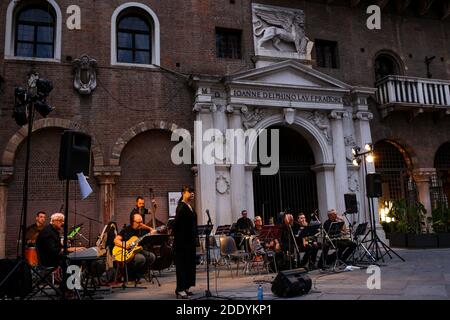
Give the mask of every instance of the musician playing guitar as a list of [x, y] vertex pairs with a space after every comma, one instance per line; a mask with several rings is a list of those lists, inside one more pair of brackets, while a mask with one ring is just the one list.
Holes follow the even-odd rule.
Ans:
[[[304, 252], [304, 254], [300, 264], [300, 266], [309, 269], [314, 268], [318, 251], [319, 249], [317, 241], [308, 237], [306, 238], [301, 238], [301, 242], [299, 246], [301, 252]], [[297, 221], [299, 232], [309, 225], [307, 221], [305, 214], [300, 213]]]
[[[156, 233], [156, 230], [144, 224], [142, 216], [137, 213], [131, 215], [130, 221], [130, 225], [124, 227], [114, 240], [114, 243], [116, 247], [124, 249], [123, 252], [125, 256], [127, 252], [126, 250], [132, 249], [132, 244], [129, 240], [133, 237], [139, 238], [150, 232], [151, 234]], [[137, 281], [144, 276], [151, 264], [155, 261], [156, 257], [153, 253], [144, 250], [139, 247], [138, 250], [133, 251], [133, 256], [127, 262], [127, 266], [129, 269], [130, 273], [135, 279]]]

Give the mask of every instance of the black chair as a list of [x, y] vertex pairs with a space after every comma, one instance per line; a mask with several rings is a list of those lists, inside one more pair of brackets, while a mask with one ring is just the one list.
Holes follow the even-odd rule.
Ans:
[[[36, 247], [38, 259], [38, 265], [31, 268], [32, 277], [33, 279], [31, 293], [24, 299], [29, 300], [36, 296], [40, 292], [52, 300], [56, 300], [62, 296], [62, 292], [55, 284], [56, 280], [62, 281], [61, 272], [60, 266], [55, 266], [47, 267], [42, 265], [40, 257], [39, 252]], [[52, 295], [47, 292], [48, 289], [52, 289], [56, 295]]]

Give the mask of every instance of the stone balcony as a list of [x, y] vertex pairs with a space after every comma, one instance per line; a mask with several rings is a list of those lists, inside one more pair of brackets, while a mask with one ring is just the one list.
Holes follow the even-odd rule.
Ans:
[[376, 83], [376, 97], [380, 111], [383, 117], [387, 117], [391, 112], [398, 111], [409, 111], [412, 118], [424, 112], [435, 112], [442, 116], [446, 116], [450, 115], [450, 81], [435, 79], [420, 78], [391, 75], [383, 78]]

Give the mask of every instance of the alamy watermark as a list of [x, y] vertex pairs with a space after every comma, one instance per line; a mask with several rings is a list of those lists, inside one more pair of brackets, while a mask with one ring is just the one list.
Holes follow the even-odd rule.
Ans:
[[[194, 139], [188, 130], [184, 129], [175, 129], [172, 134], [171, 141], [178, 141], [171, 151], [171, 159], [173, 163], [177, 165], [184, 164], [205, 164], [209, 165], [220, 164], [261, 164], [261, 175], [273, 175], [277, 173], [279, 169], [279, 129], [273, 129], [270, 130], [264, 129], [257, 130], [253, 129], [226, 129], [224, 134], [221, 130], [215, 128], [211, 128], [204, 130], [202, 121], [194, 121]], [[194, 150], [192, 158], [192, 149]]]

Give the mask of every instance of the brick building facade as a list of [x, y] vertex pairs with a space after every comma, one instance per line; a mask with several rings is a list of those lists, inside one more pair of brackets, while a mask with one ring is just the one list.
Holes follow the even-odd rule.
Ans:
[[[210, 116], [211, 124], [224, 123], [223, 129], [243, 124], [242, 106], [254, 111], [254, 105], [233, 102], [228, 90], [240, 80], [287, 83], [306, 80], [335, 88], [345, 98], [337, 116], [334, 108], [280, 105], [282, 109], [293, 109], [300, 124], [304, 112], [319, 109], [325, 113], [330, 131], [341, 132], [336, 127], [343, 126], [342, 145], [334, 143], [328, 163], [315, 158], [319, 207], [323, 213], [330, 205], [344, 211], [343, 200], [323, 186], [325, 182], [319, 175], [341, 176], [333, 180], [333, 192], [344, 186], [342, 193], [356, 192], [361, 203], [362, 182], [360, 173], [353, 174], [344, 150], [335, 150], [340, 146], [348, 149], [355, 144], [388, 142], [396, 147], [406, 159], [407, 174], [415, 180], [421, 202], [431, 209], [430, 177], [436, 175], [435, 154], [450, 142], [450, 26], [448, 1], [441, 0], [428, 7], [427, 1], [419, 1], [400, 7], [410, 1], [382, 1], [381, 30], [369, 30], [366, 25], [368, 1], [317, 1], [223, 0], [167, 1], [145, 0], [134, 2], [123, 0], [102, 1], [32, 0], [26, 1], [3, 1], [0, 5], [0, 160], [0, 256], [14, 255], [21, 208], [26, 129], [18, 127], [10, 116], [14, 105], [14, 87], [25, 86], [30, 73], [35, 72], [52, 81], [55, 86], [47, 101], [56, 108], [45, 120], [37, 116], [33, 133], [30, 178], [29, 223], [37, 210], [57, 212], [64, 201], [63, 183], [57, 179], [59, 138], [63, 129], [74, 128], [88, 133], [93, 137], [91, 184], [95, 192], [86, 200], [81, 201], [75, 183], [72, 187], [69, 219], [89, 226], [89, 221], [83, 215], [99, 221], [90, 222], [93, 239], [105, 222], [114, 219], [120, 226], [125, 222], [138, 194], [148, 197], [148, 188], [153, 188], [159, 205], [158, 218], [164, 221], [168, 216], [167, 192], [178, 191], [183, 184], [195, 184], [198, 192], [197, 209], [200, 213], [212, 207], [218, 223], [230, 223], [238, 217], [240, 208], [247, 207], [251, 215], [260, 214], [251, 193], [242, 200], [239, 194], [246, 193], [236, 184], [251, 184], [251, 189], [258, 188], [252, 182], [252, 165], [234, 169], [229, 166], [217, 166], [214, 170], [190, 165], [174, 166], [170, 160], [170, 151], [175, 142], [170, 141], [171, 130], [185, 128], [192, 132], [195, 120]], [[311, 60], [276, 58], [264, 63], [255, 50], [255, 18], [252, 3], [304, 11], [306, 36], [316, 43]], [[53, 47], [49, 58], [24, 57], [18, 54], [18, 30], [19, 16], [28, 6], [46, 9], [54, 20]], [[150, 38], [149, 44], [134, 51], [134, 58], [141, 57], [147, 63], [126, 63], [129, 51], [121, 49], [117, 34], [124, 30], [120, 24], [127, 16], [138, 17], [147, 22]], [[73, 61], [85, 54], [97, 61], [97, 88], [89, 95], [82, 95], [74, 87]], [[346, 133], [347, 125], [358, 125], [358, 113], [370, 121], [369, 140]], [[67, 27], [68, 9], [74, 3], [81, 9], [81, 29], [71, 30]], [[219, 56], [221, 36], [237, 39], [238, 48]], [[430, 95], [419, 100], [420, 87], [409, 87], [404, 83], [426, 84]], [[221, 178], [229, 185], [222, 193], [217, 186]], [[436, 171], [445, 173], [450, 167], [444, 164]], [[340, 168], [335, 158], [339, 155], [343, 159]], [[433, 56], [428, 69], [424, 59]], [[288, 125], [282, 121], [266, 125]], [[448, 195], [448, 181], [442, 187]], [[357, 99], [368, 100], [358, 106]], [[265, 73], [269, 80], [257, 77]]]

